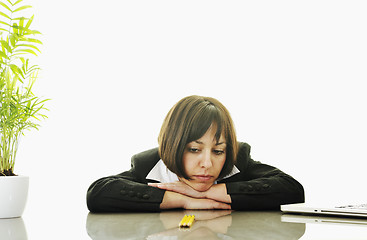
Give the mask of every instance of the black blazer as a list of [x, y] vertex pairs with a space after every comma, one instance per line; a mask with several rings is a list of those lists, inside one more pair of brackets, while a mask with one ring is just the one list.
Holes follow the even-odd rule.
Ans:
[[[281, 204], [304, 202], [304, 190], [301, 184], [293, 178], [276, 168], [256, 161], [252, 160], [250, 156], [250, 146], [245, 143], [239, 143], [239, 151], [236, 166], [240, 172], [228, 178], [218, 181], [218, 183], [225, 183], [227, 188], [227, 192], [230, 196], [232, 201], [231, 206], [233, 210], [262, 210], [279, 209]], [[120, 174], [102, 178], [94, 182], [89, 188], [87, 194], [87, 203], [88, 209], [92, 212], [112, 212], [135, 211], [160, 211], [159, 207], [163, 199], [165, 190], [153, 187], [147, 185], [148, 182], [157, 182], [157, 181], [146, 179], [147, 175], [160, 159], [157, 148], [156, 148], [134, 155], [131, 160], [131, 169]]]

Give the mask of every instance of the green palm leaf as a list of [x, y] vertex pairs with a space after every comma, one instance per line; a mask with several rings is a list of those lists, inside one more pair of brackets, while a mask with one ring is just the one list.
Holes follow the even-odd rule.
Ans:
[[0, 5], [7, 9], [7, 10], [11, 12], [12, 10], [4, 3], [0, 1]]
[[26, 5], [21, 7], [20, 7], [16, 9], [13, 11], [12, 12], [14, 13], [25, 9], [32, 8], [32, 6]]
[[12, 19], [7, 15], [4, 13], [0, 11], [0, 15], [10, 20]]

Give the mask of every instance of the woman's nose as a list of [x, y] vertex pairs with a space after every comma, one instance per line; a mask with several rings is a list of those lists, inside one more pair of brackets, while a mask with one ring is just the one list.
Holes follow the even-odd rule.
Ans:
[[211, 151], [204, 151], [203, 154], [202, 158], [200, 163], [202, 168], [210, 168], [212, 166], [211, 155]]

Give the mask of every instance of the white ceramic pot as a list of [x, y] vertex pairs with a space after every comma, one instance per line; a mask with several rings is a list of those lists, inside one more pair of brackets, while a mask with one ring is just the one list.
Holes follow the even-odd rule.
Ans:
[[11, 218], [20, 217], [24, 211], [28, 196], [29, 178], [28, 176], [1, 176], [0, 179], [0, 218]]

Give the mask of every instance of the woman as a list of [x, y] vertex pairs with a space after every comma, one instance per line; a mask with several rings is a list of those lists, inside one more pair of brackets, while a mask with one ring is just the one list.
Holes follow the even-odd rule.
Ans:
[[181, 208], [188, 209], [223, 209], [246, 210], [258, 210], [279, 209], [281, 204], [304, 202], [304, 191], [302, 185], [293, 178], [276, 168], [253, 160], [250, 156], [250, 145], [237, 141], [233, 123], [228, 110], [217, 100], [213, 98], [197, 96], [187, 96], [174, 105], [165, 118], [158, 139], [159, 147], [138, 154], [132, 157], [131, 164], [131, 169], [120, 174], [99, 179], [89, 187], [87, 195], [87, 205], [91, 212], [152, 211], [159, 211], [163, 209]]

